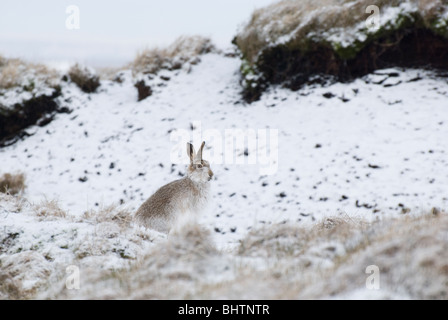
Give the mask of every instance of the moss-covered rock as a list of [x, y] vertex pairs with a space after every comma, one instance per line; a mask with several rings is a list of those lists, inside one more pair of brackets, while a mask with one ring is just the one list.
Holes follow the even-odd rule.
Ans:
[[[377, 1], [359, 0], [351, 1], [321, 0], [312, 2], [295, 0], [284, 0], [265, 8], [255, 11], [249, 22], [239, 33], [234, 40], [243, 55], [241, 70], [244, 99], [252, 101], [260, 95], [268, 83], [281, 83], [293, 89], [297, 89], [312, 77], [318, 75], [328, 76], [344, 81], [367, 73], [379, 68], [394, 66], [409, 66], [416, 67], [429, 65], [448, 69], [448, 7], [439, 0], [418, 1], [414, 0], [400, 1]], [[370, 15], [365, 9], [372, 4], [380, 8], [379, 25], [376, 29], [366, 26], [366, 20]]]

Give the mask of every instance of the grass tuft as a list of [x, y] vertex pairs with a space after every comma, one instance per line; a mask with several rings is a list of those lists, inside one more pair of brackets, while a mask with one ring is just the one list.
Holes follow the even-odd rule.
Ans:
[[26, 187], [25, 180], [25, 175], [22, 173], [13, 174], [9, 173], [4, 173], [0, 178], [0, 192], [15, 195], [22, 193], [23, 193]]
[[42, 64], [29, 63], [17, 58], [11, 59], [5, 58], [0, 56], [0, 89], [5, 89], [5, 90], [17, 87], [20, 87], [26, 91], [33, 91], [33, 89], [41, 85], [53, 88], [57, 86], [60, 80], [57, 71]]
[[73, 81], [83, 92], [90, 93], [94, 93], [100, 85], [100, 78], [95, 73], [93, 69], [82, 66], [75, 64], [70, 69], [68, 73], [70, 77], [71, 81]]
[[143, 74], [154, 74], [163, 69], [174, 70], [179, 69], [188, 64], [194, 65], [200, 61], [199, 56], [206, 53], [216, 51], [216, 49], [209, 38], [198, 36], [182, 36], [169, 46], [163, 49], [158, 48], [146, 49], [141, 52], [139, 52], [134, 60], [130, 65], [134, 74], [142, 73]]
[[44, 200], [39, 204], [34, 206], [34, 211], [35, 215], [41, 218], [41, 219], [48, 220], [52, 218], [66, 218], [67, 214], [62, 208], [61, 210], [61, 208], [56, 200]]

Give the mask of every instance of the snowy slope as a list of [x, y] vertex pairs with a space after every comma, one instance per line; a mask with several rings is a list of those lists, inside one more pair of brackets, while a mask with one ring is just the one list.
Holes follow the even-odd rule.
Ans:
[[[181, 129], [191, 131], [192, 124], [201, 126], [202, 132], [215, 128], [224, 136], [225, 129], [278, 129], [278, 169], [273, 175], [260, 175], [260, 167], [256, 164], [211, 163], [216, 178], [212, 181], [212, 202], [199, 221], [213, 232], [216, 241], [224, 246], [234, 243], [254, 227], [287, 221], [310, 222], [319, 217], [343, 213], [368, 219], [383, 215], [395, 215], [410, 209], [412, 214], [427, 211], [434, 207], [447, 208], [448, 162], [448, 85], [445, 79], [436, 77], [432, 72], [419, 70], [383, 70], [348, 84], [337, 83], [326, 87], [306, 87], [296, 92], [276, 87], [270, 89], [258, 102], [248, 105], [242, 103], [239, 94], [239, 59], [208, 53], [189, 73], [184, 70], [163, 73], [148, 82], [154, 90], [153, 95], [137, 103], [137, 92], [129, 75], [124, 73], [122, 83], [104, 81], [96, 94], [85, 94], [73, 85], [64, 85], [60, 104], [74, 110], [71, 114], [60, 114], [46, 127], [29, 129], [34, 135], [9, 147], [0, 149], [1, 173], [21, 171], [27, 175], [27, 198], [36, 203], [44, 198], [55, 199], [74, 216], [91, 209], [120, 202], [130, 210], [134, 210], [160, 186], [179, 177], [185, 170], [184, 165], [172, 165], [170, 154], [175, 142], [171, 141], [172, 134]], [[208, 140], [204, 158], [225, 146]], [[236, 157], [246, 162], [253, 151], [250, 147], [244, 156], [244, 150], [235, 151]], [[193, 143], [200, 145], [199, 136]]]
[[[64, 285], [70, 267], [75, 266], [87, 273], [93, 269], [102, 271], [123, 269], [129, 267], [130, 261], [135, 260], [161, 239], [167, 239], [164, 235], [153, 231], [133, 226], [128, 219], [123, 218], [125, 213], [116, 207], [104, 207], [81, 216], [68, 215], [53, 201], [49, 201], [33, 204], [21, 198], [13, 197], [0, 192], [0, 218], [2, 222], [0, 232], [0, 299], [18, 298], [22, 299], [32, 297], [36, 294], [37, 289], [44, 290], [56, 285], [60, 281]], [[16, 290], [8, 290], [8, 286], [19, 288], [20, 295], [16, 296]]]
[[235, 250], [223, 250], [216, 247], [210, 231], [196, 224], [190, 225], [168, 236], [133, 226], [119, 208], [104, 208], [83, 216], [63, 215], [54, 204], [48, 203], [35, 206], [14, 197], [0, 194], [0, 218], [3, 222], [0, 234], [0, 299], [280, 299], [446, 299], [448, 250], [446, 239], [448, 231], [448, 214], [438, 212], [419, 216], [403, 215], [371, 223], [347, 216], [326, 218], [309, 226], [294, 222], [254, 229], [245, 236]]

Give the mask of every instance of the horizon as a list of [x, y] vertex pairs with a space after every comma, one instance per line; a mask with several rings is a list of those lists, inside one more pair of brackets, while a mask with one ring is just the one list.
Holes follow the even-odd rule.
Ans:
[[[134, 0], [125, 2], [107, 2], [103, 0], [91, 2], [85, 0], [69, 1], [46, 0], [38, 3], [30, 1], [26, 4], [14, 2], [5, 3], [0, 15], [0, 40], [2, 44], [0, 55], [53, 65], [70, 64], [77, 62], [94, 67], [118, 67], [133, 60], [137, 52], [146, 48], [167, 46], [180, 36], [187, 35], [199, 35], [209, 37], [218, 48], [225, 49], [231, 47], [231, 40], [236, 35], [238, 27], [249, 19], [254, 10], [277, 0], [253, 0], [217, 2], [211, 3], [204, 0], [195, 0], [187, 3], [179, 0], [172, 0], [161, 3], [154, 1], [141, 2]], [[71, 4], [79, 7], [79, 29], [69, 30], [65, 24], [70, 14], [65, 11]]]

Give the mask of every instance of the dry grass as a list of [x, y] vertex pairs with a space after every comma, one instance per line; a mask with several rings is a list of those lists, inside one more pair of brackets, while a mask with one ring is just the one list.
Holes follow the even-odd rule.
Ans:
[[56, 200], [45, 200], [40, 203], [41, 204], [34, 205], [34, 211], [35, 215], [41, 218], [41, 220], [50, 220], [60, 218], [66, 218], [67, 216], [67, 212], [62, 209], [61, 208]]
[[23, 299], [25, 296], [24, 292], [22, 292], [21, 288], [21, 284], [19, 281], [15, 280], [13, 276], [8, 271], [4, 270], [0, 264], [0, 300], [5, 300], [7, 299], [12, 300]]
[[[36, 293], [38, 288], [46, 286], [46, 281], [51, 273], [50, 263], [39, 253], [31, 251], [23, 252], [2, 259], [0, 267], [0, 279], [2, 280], [0, 286], [0, 299], [31, 299]], [[23, 269], [29, 270], [26, 273], [22, 272]], [[29, 284], [33, 282], [33, 286]]]
[[18, 198], [5, 194], [0, 194], [0, 218], [2, 227], [0, 234], [0, 299], [29, 299], [38, 297], [40, 294], [60, 288], [65, 291], [66, 268], [69, 264], [79, 266], [83, 272], [82, 277], [89, 273], [91, 269], [104, 271], [127, 268], [131, 261], [136, 261], [145, 248], [161, 235], [145, 230], [135, 228], [132, 224], [129, 212], [117, 206], [110, 206], [87, 212], [83, 215], [72, 215], [61, 208], [56, 201], [45, 201], [35, 205], [28, 202], [21, 204], [21, 209], [17, 210]]
[[[389, 7], [399, 6], [404, 1], [392, 0], [321, 0], [317, 1], [311, 0], [284, 0], [254, 11], [250, 20], [237, 36], [236, 43], [246, 59], [253, 65], [262, 50], [273, 44], [286, 41], [293, 48], [301, 48], [305, 51], [310, 41], [326, 42], [329, 29], [340, 30], [336, 33], [345, 34], [348, 27], [353, 27], [364, 22], [369, 15], [364, 12], [368, 5], [378, 5], [381, 14]], [[415, 5], [427, 28], [433, 28], [434, 19], [441, 16], [447, 10], [443, 0], [410, 0], [406, 1]]]
[[56, 70], [50, 68], [42, 64], [29, 63], [19, 59], [8, 59], [0, 56], [0, 89], [9, 89], [15, 87], [24, 87], [26, 90], [30, 91], [40, 82], [49, 87], [56, 87], [59, 83], [59, 76]]
[[[307, 299], [326, 298], [381, 298], [446, 299], [448, 294], [448, 244], [445, 240], [448, 233], [448, 214], [439, 213], [416, 217], [403, 216], [396, 219], [388, 219], [371, 223], [347, 217], [333, 217], [325, 219], [310, 228], [296, 225], [276, 225], [253, 231], [242, 242], [237, 253], [219, 251], [213, 245], [209, 233], [195, 225], [169, 237], [167, 241], [160, 242], [128, 269], [109, 272], [92, 271], [85, 275], [85, 285], [77, 292], [59, 291], [53, 295], [57, 298], [110, 299], [130, 298], [135, 299]], [[381, 273], [380, 290], [373, 293], [365, 288], [367, 276], [366, 267], [370, 265], [378, 265]]]
[[[0, 299], [24, 299], [35, 298], [60, 299], [306, 299], [333, 298], [375, 298], [448, 299], [448, 214], [436, 209], [425, 215], [406, 215], [369, 222], [348, 216], [328, 217], [310, 226], [291, 223], [272, 225], [251, 231], [235, 250], [218, 250], [209, 231], [196, 224], [191, 224], [155, 241], [156, 234], [135, 227], [131, 221], [131, 214], [118, 206], [107, 206], [80, 216], [72, 216], [60, 209], [55, 201], [47, 201], [37, 206], [26, 206], [37, 219], [24, 229], [16, 223], [6, 223], [0, 238], [0, 287]], [[72, 264], [81, 267], [80, 290], [67, 290], [65, 268]], [[380, 271], [380, 290], [373, 292], [366, 289], [366, 266], [377, 265]], [[1, 212], [10, 217], [19, 217], [29, 211], [10, 215], [14, 207], [15, 197], [0, 194]]]
[[[443, 240], [448, 234], [448, 215], [440, 213], [436, 215], [430, 214], [418, 217], [404, 216], [400, 218], [368, 223], [358, 220], [343, 218], [327, 218], [309, 230], [302, 228], [281, 227], [288, 229], [277, 234], [269, 232], [267, 238], [275, 241], [260, 242], [254, 246], [253, 240], [260, 239], [260, 234], [250, 234], [242, 244], [244, 248], [242, 255], [249, 253], [253, 256], [258, 252], [258, 256], [265, 256], [265, 252], [270, 252], [270, 256], [280, 249], [283, 255], [274, 269], [258, 271], [251, 277], [246, 276], [239, 278], [249, 286], [256, 278], [266, 280], [266, 287], [277, 287], [282, 283], [285, 288], [261, 298], [311, 299], [330, 297], [358, 297], [353, 292], [362, 292], [362, 298], [372, 293], [365, 289], [367, 275], [365, 271], [368, 265], [378, 265], [381, 277], [379, 297], [385, 298], [442, 299], [448, 298], [447, 286], [448, 282], [448, 243]], [[226, 290], [231, 291], [236, 283], [230, 283]], [[289, 241], [283, 241], [289, 235], [293, 235]]]
[[72, 82], [73, 82], [83, 91], [87, 93], [91, 93], [95, 92], [100, 85], [100, 80], [99, 78], [92, 69], [75, 64], [69, 70], [68, 74]]
[[22, 173], [13, 174], [9, 173], [4, 173], [0, 178], [0, 192], [15, 195], [22, 193], [23, 193], [26, 187], [25, 180], [25, 175]]
[[347, 217], [336, 217], [326, 218], [319, 222], [310, 228], [305, 228], [287, 224], [275, 226], [264, 227], [250, 232], [246, 238], [242, 240], [237, 253], [242, 256], [256, 256], [273, 257], [298, 256], [304, 253], [318, 242], [323, 241], [327, 242], [338, 241], [345, 241], [361, 231], [368, 228], [370, 224], [358, 218]]
[[[117, 74], [130, 68], [134, 76], [141, 74], [155, 74], [162, 69], [174, 70], [179, 69], [187, 65], [196, 65], [200, 60], [200, 56], [207, 53], [218, 51], [209, 38], [198, 36], [181, 36], [166, 48], [148, 48], [137, 53], [133, 61], [129, 64], [122, 67], [104, 67], [97, 70], [99, 78], [107, 80], [121, 81]], [[74, 72], [82, 75], [84, 73], [78, 65]], [[78, 81], [81, 83], [84, 81]], [[1, 59], [0, 64], [1, 67]]]
[[147, 74], [149, 73], [154, 74], [163, 69], [179, 69], [186, 64], [196, 64], [199, 60], [199, 56], [206, 53], [211, 52], [216, 50], [210, 39], [199, 36], [184, 37], [179, 38], [172, 44], [166, 48], [162, 49], [158, 48], [148, 49], [139, 52], [130, 66], [134, 74], [142, 73]]
[[129, 210], [121, 208], [116, 205], [110, 205], [99, 209], [98, 211], [94, 210], [90, 210], [85, 212], [82, 216], [81, 221], [91, 221], [95, 223], [113, 222], [117, 224], [123, 228], [127, 228], [130, 226], [132, 219], [132, 214]]
[[[116, 299], [125, 296], [129, 299], [173, 299], [194, 293], [195, 287], [191, 284], [201, 282], [201, 278], [208, 273], [210, 263], [215, 259], [220, 259], [219, 252], [214, 246], [209, 232], [196, 225], [190, 226], [169, 237], [168, 241], [164, 241], [153, 247], [131, 265], [129, 269], [98, 272], [94, 270], [84, 273], [85, 281], [81, 290], [96, 295], [96, 299]], [[70, 292], [63, 288], [59, 291], [51, 293], [52, 297], [59, 299], [67, 299], [75, 296], [81, 292]]]

